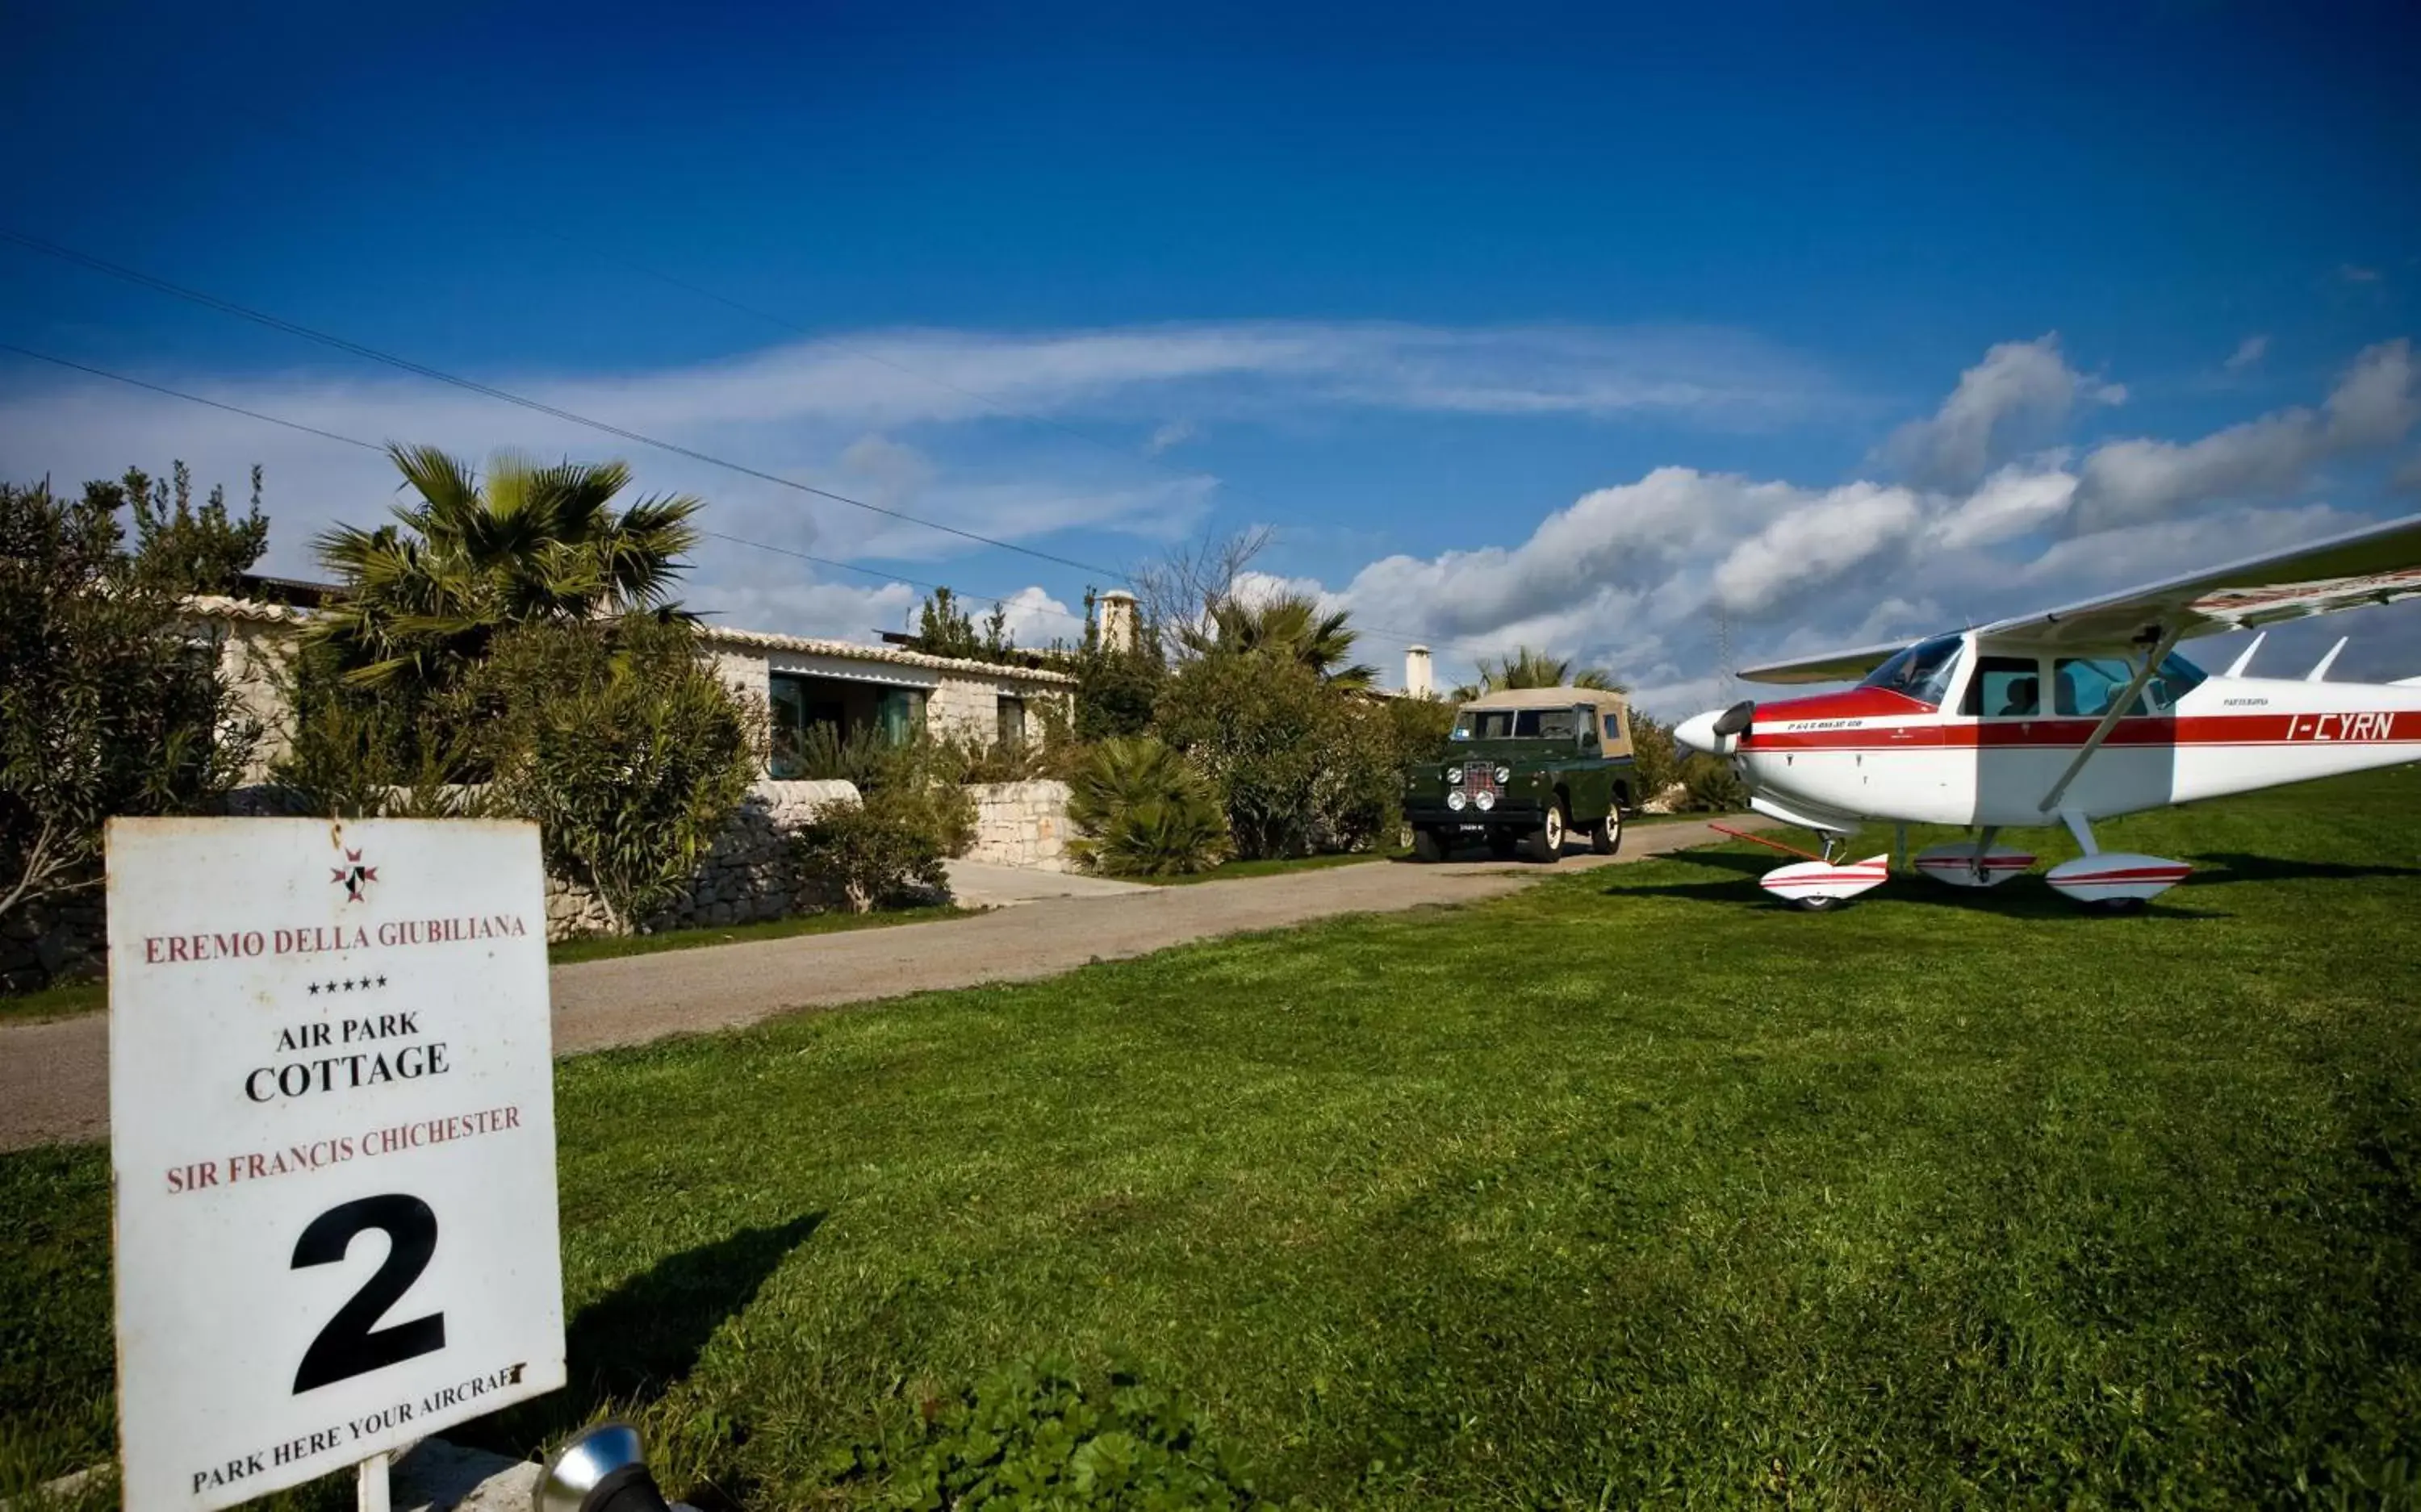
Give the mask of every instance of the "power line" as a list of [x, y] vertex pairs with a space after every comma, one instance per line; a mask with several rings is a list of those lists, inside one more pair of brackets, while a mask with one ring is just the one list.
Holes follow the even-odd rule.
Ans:
[[[0, 351], [293, 430], [385, 455], [388, 449], [384, 445], [189, 393], [0, 340]], [[932, 590], [946, 586], [721, 532], [700, 528], [699, 535], [726, 542], [792, 557], [817, 565]], [[1025, 605], [1034, 612], [1052, 615], [1081, 626], [1086, 623], [1084, 616], [1041, 605]], [[1010, 608], [1012, 600], [950, 589], [955, 596]]]
[[[1036, 549], [864, 501], [593, 418], [466, 378], [3, 226], [0, 240], [336, 350], [572, 424], [795, 491], [1011, 553], [1095, 574], [1115, 583], [1129, 583], [1129, 575], [1118, 569]], [[1471, 645], [1481, 636], [1421, 636], [1365, 623], [1354, 628], [1365, 636], [1407, 645]], [[179, 395], [232, 413], [250, 413], [196, 397]], [[314, 429], [281, 420], [270, 422], [306, 431]], [[157, 387], [128, 378], [135, 387]], [[880, 576], [868, 569], [831, 564]], [[361, 445], [354, 438], [337, 438]]]
[[[684, 277], [600, 246], [597, 242], [541, 224], [534, 229], [598, 260], [678, 289], [748, 317], [784, 329], [840, 354], [873, 363], [966, 397], [1000, 414], [1053, 429], [1123, 460], [1136, 460], [1128, 449], [1065, 421], [1017, 407], [869, 350], [853, 345], [776, 312], [735, 298]], [[1355, 628], [1366, 635], [1404, 645], [1469, 645], [1482, 638], [1466, 636], [1429, 637], [1366, 624]], [[239, 104], [235, 110], [273, 131], [294, 136], [309, 134], [299, 122], [282, 119], [251, 104]], [[450, 195], [454, 187], [430, 171], [407, 164], [413, 175]], [[1146, 456], [1140, 460], [1172, 479], [1181, 475]], [[1230, 493], [1247, 501], [1252, 496], [1230, 488]]]
[[674, 443], [667, 442], [404, 358], [1, 226], [1, 240], [345, 352], [555, 418], [792, 490], [992, 547], [1125, 583], [1128, 575], [1117, 569], [1049, 553], [906, 513], [775, 475]]

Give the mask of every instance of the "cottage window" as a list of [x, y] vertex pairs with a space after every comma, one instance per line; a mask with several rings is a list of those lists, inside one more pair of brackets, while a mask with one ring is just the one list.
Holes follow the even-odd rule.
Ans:
[[1026, 736], [1026, 710], [1023, 699], [1014, 695], [1002, 694], [997, 699], [997, 739], [999, 743], [1006, 746], [1023, 745]]

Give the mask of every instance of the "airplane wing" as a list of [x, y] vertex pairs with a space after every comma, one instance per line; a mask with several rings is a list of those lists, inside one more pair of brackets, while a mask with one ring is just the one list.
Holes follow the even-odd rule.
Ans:
[[2088, 645], [2117, 646], [2153, 639], [2173, 629], [2190, 638], [2421, 596], [2421, 516], [2413, 516], [2319, 542], [2129, 590], [2041, 614], [2009, 618], [1981, 628], [1980, 634], [2056, 646]]
[[1904, 640], [1882, 645], [1770, 663], [1738, 671], [1735, 676], [1744, 680], [1764, 683], [1813, 683], [1860, 680], [1912, 643]]
[[[2119, 647], [2157, 640], [2174, 627], [2184, 639], [2421, 596], [2421, 516], [2412, 516], [2319, 542], [2083, 601], [2046, 613], [2007, 618], [1979, 628], [1979, 633], [2001, 639], [2059, 647]], [[1769, 683], [1831, 682], [1860, 679], [1910, 643], [1901, 642], [1769, 663], [1738, 672], [1742, 680]]]

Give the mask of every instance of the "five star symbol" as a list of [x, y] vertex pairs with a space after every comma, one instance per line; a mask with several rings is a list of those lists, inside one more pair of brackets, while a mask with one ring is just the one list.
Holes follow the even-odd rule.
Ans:
[[323, 992], [333, 995], [341, 991], [366, 990], [385, 988], [388, 978], [383, 974], [359, 977], [309, 983], [305, 990], [312, 995], [319, 995]]

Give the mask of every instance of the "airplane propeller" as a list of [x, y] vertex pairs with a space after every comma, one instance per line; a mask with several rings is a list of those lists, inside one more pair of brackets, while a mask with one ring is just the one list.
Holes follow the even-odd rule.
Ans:
[[1675, 726], [1674, 738], [1686, 749], [1711, 755], [1726, 755], [1736, 738], [1751, 728], [1756, 709], [1755, 700], [1742, 700], [1719, 712], [1710, 710], [1692, 717]]

